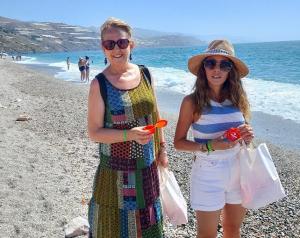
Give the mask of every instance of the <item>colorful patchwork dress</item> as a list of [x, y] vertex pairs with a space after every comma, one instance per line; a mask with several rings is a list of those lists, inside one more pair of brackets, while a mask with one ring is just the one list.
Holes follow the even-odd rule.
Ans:
[[[93, 194], [89, 207], [90, 237], [97, 238], [133, 238], [137, 237], [148, 238], [158, 238], [163, 237], [163, 226], [161, 206], [159, 195], [160, 195], [158, 174], [155, 159], [159, 150], [159, 136], [157, 130], [152, 140], [147, 145], [141, 145], [134, 141], [106, 144], [100, 143], [99, 147], [100, 157], [100, 163], [95, 176]], [[157, 120], [156, 105], [151, 83], [144, 73], [143, 68], [140, 68], [141, 72], [141, 80], [138, 86], [129, 90], [121, 90], [115, 87], [107, 80], [103, 74], [98, 75], [98, 80], [102, 88], [101, 95], [105, 87], [105, 95], [104, 99], [106, 107], [105, 112], [105, 127], [123, 130], [139, 126], [144, 126], [150, 124], [155, 124]]]

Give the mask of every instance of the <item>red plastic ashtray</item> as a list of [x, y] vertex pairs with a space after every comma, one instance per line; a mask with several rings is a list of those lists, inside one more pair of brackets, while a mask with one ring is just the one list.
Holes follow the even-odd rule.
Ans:
[[230, 129], [226, 131], [224, 135], [226, 139], [227, 138], [230, 141], [234, 141], [240, 138], [241, 136], [240, 130], [237, 128], [230, 128]]

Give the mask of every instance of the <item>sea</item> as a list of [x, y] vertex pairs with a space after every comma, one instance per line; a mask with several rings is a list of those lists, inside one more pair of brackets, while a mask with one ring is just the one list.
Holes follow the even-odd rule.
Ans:
[[[248, 43], [238, 44], [234, 44], [236, 55], [247, 64], [250, 70], [250, 74], [243, 80], [244, 87], [248, 95], [252, 111], [257, 111], [287, 119], [300, 125], [300, 41], [287, 41], [283, 42]], [[197, 47], [180, 47], [158, 48], [135, 48], [132, 53], [133, 63], [146, 65], [150, 69], [155, 81], [156, 89], [160, 94], [165, 93], [178, 101], [175, 106], [167, 106], [163, 109], [171, 113], [179, 110], [180, 102], [183, 96], [191, 92], [195, 82], [195, 76], [188, 72], [187, 62], [190, 57], [204, 51], [207, 46], [199, 46]], [[77, 64], [79, 57], [89, 56], [91, 63], [91, 79], [106, 67], [104, 63], [104, 56], [101, 50], [98, 51], [88, 51], [28, 54], [22, 57], [22, 61], [20, 63], [48, 69], [57, 79], [69, 81], [73, 83], [80, 84], [80, 75]], [[68, 71], [66, 61], [66, 57], [70, 57], [71, 65]]]

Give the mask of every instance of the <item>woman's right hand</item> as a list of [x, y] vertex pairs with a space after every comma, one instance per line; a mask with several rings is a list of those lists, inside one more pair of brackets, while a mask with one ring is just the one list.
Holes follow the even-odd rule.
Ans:
[[221, 136], [211, 141], [213, 151], [214, 150], [224, 150], [233, 148], [235, 145], [239, 143], [240, 139], [233, 141], [224, 140], [224, 136]]
[[153, 134], [152, 134], [147, 130], [143, 130], [144, 126], [140, 127], [135, 127], [129, 130], [128, 131], [128, 140], [133, 140], [140, 144], [144, 145], [148, 143], [152, 138]]

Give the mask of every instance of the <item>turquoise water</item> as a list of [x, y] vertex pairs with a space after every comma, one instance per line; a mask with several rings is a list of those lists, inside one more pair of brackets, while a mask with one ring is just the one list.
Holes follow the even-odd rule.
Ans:
[[[240, 58], [249, 66], [250, 70], [249, 78], [256, 78], [273, 81], [280, 82], [300, 84], [300, 41], [294, 41], [292, 42], [281, 42], [263, 43], [241, 44], [235, 45], [236, 54]], [[201, 46], [203, 47], [183, 48], [153, 49], [144, 49], [136, 50], [136, 55], [135, 55], [137, 62], [145, 62], [147, 65], [155, 67], [173, 67], [178, 69], [187, 70], [187, 61], [191, 55], [195, 55], [202, 51], [207, 47]]]
[[[237, 56], [243, 60], [250, 68], [249, 78], [254, 78], [278, 82], [300, 84], [300, 41], [292, 41], [290, 42], [277, 42], [259, 43], [237, 44], [235, 46]], [[133, 56], [133, 63], [144, 64], [151, 67], [158, 67], [156, 68], [167, 67], [174, 68], [187, 71], [187, 62], [190, 56], [197, 54], [205, 49], [205, 45], [200, 47], [158, 48], [140, 48], [134, 49]], [[38, 61], [51, 63], [64, 61], [68, 55], [72, 62], [77, 62], [79, 56], [89, 55], [95, 64], [104, 67], [103, 61], [104, 57], [101, 50], [98, 51], [65, 52], [46, 54], [41, 54], [27, 55], [31, 57], [35, 57]]]
[[[235, 44], [236, 55], [246, 63], [249, 67], [250, 73], [243, 81], [253, 110], [263, 112], [274, 115], [278, 115], [284, 118], [293, 120], [300, 123], [300, 41], [284, 42]], [[136, 48], [133, 52], [133, 63], [148, 65], [155, 79], [157, 88], [164, 90], [168, 89], [174, 92], [185, 94], [190, 93], [194, 83], [195, 77], [187, 71], [187, 62], [190, 57], [203, 51], [207, 47], [202, 46], [198, 47], [151, 48]], [[56, 77], [62, 79], [75, 82], [80, 82], [77, 64], [79, 57], [88, 55], [92, 61], [91, 68], [91, 78], [105, 68], [103, 54], [100, 50], [98, 51], [65, 52], [55, 53], [26, 55], [24, 64], [39, 64], [46, 65], [50, 67], [57, 67]], [[70, 70], [67, 70], [65, 59], [69, 56], [72, 62]]]
[[249, 65], [250, 71], [249, 78], [257, 78], [265, 80], [287, 83], [300, 84], [300, 41], [293, 41], [291, 42], [283, 42], [261, 43], [245, 44], [237, 45], [237, 51], [239, 56]]

